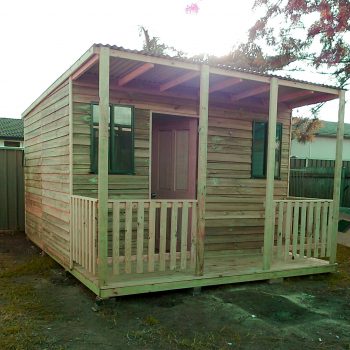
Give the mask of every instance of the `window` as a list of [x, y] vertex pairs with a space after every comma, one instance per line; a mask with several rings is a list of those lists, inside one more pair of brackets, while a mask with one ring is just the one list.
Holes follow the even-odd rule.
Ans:
[[20, 147], [20, 142], [18, 141], [4, 141], [4, 146], [7, 147]]
[[[252, 178], [266, 178], [267, 150], [268, 126], [268, 122], [257, 122], [253, 121], [253, 133], [252, 156], [252, 166], [251, 170], [252, 174]], [[280, 178], [281, 154], [282, 128], [282, 123], [277, 123], [276, 128], [276, 139], [275, 162], [275, 178]]]
[[[133, 174], [134, 172], [134, 108], [129, 106], [115, 105], [110, 105], [109, 112], [110, 116], [109, 123], [109, 174]], [[92, 104], [91, 144], [91, 171], [96, 174], [98, 170], [98, 148], [99, 126], [99, 104]]]

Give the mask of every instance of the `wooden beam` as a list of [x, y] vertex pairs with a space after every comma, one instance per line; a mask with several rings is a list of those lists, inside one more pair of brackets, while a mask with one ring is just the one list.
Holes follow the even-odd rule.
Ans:
[[284, 95], [283, 95], [278, 98], [278, 103], [283, 102], [291, 100], [301, 98], [299, 97], [303, 97], [314, 94], [314, 91], [310, 90], [301, 90], [292, 92]]
[[306, 83], [298, 82], [286, 79], [279, 79], [279, 85], [282, 86], [290, 87], [307, 90], [311, 90], [317, 92], [325, 93], [330, 94], [339, 95], [340, 90], [336, 88], [325, 87], [317, 85], [318, 84]]
[[[185, 62], [180, 60], [168, 58], [160, 57], [153, 56], [141, 53], [129, 52], [111, 48], [110, 53], [111, 57], [119, 58], [147, 63], [157, 64], [167, 66], [186, 69], [200, 71], [200, 64], [196, 63]], [[94, 52], [99, 53], [102, 47], [94, 45]]]
[[[73, 195], [73, 88], [72, 77], [69, 77], [68, 89], [69, 97], [68, 108], [69, 106], [69, 163], [69, 192], [70, 196]], [[72, 206], [70, 206], [70, 231], [69, 235], [70, 251], [70, 257], [69, 268], [73, 270], [73, 228], [74, 230], [73, 224], [73, 220]], [[70, 197], [70, 201], [72, 198]]]
[[337, 135], [335, 165], [334, 176], [333, 199], [333, 218], [332, 227], [333, 227], [330, 246], [331, 250], [329, 262], [334, 264], [336, 260], [337, 242], [338, 227], [339, 213], [340, 200], [341, 192], [340, 194], [342, 175], [342, 155], [343, 149], [344, 127], [345, 103], [345, 92], [343, 89], [339, 94], [339, 103], [338, 118]]
[[118, 86], [123, 86], [125, 85], [139, 76], [150, 70], [154, 68], [154, 64], [149, 63], [145, 63], [125, 75], [119, 79], [118, 80]]
[[313, 94], [315, 95], [311, 96], [308, 98], [298, 101], [289, 104], [287, 103], [288, 108], [294, 108], [303, 106], [310, 105], [318, 103], [325, 102], [338, 98], [338, 95], [324, 94]]
[[199, 128], [198, 133], [199, 137], [198, 142], [198, 158], [197, 171], [198, 175], [197, 184], [197, 193], [198, 207], [197, 224], [196, 259], [195, 271], [196, 275], [203, 275], [204, 267], [204, 250], [205, 228], [205, 211], [206, 189], [207, 157], [208, 118], [209, 92], [209, 65], [202, 65], [200, 80], [200, 91], [199, 114]]
[[100, 116], [99, 121], [99, 132], [98, 155], [98, 270], [99, 286], [105, 285], [107, 282], [107, 274], [108, 268], [107, 264], [108, 250], [108, 138], [109, 110], [109, 65], [110, 63], [109, 48], [102, 47], [100, 51], [99, 72], [99, 112]]
[[212, 85], [209, 90], [209, 94], [210, 93], [224, 89], [238, 84], [242, 82], [244, 80], [237, 78], [230, 78], [225, 80], [224, 80]]
[[263, 263], [263, 269], [268, 270], [270, 269], [272, 257], [272, 248], [274, 236], [274, 227], [275, 229], [274, 217], [275, 209], [273, 200], [274, 192], [274, 179], [275, 159], [276, 137], [277, 112], [278, 90], [278, 78], [271, 78], [270, 87], [269, 109], [268, 130], [267, 150], [266, 183], [265, 211], [264, 230], [264, 240]]
[[253, 96], [255, 96], [263, 93], [269, 90], [270, 88], [270, 86], [266, 84], [266, 85], [257, 86], [257, 87], [244, 91], [231, 97], [231, 101], [234, 102]]
[[161, 92], [163, 92], [170, 89], [171, 88], [181, 84], [185, 82], [193, 79], [199, 75], [199, 72], [195, 71], [190, 71], [174, 79], [160, 85], [159, 90]]
[[214, 74], [229, 77], [233, 77], [245, 80], [249, 80], [258, 82], [267, 83], [267, 85], [270, 81], [270, 78], [268, 77], [256, 74], [238, 71], [239, 70], [236, 71], [232, 69], [226, 69], [223, 67], [210, 67], [210, 74]]
[[73, 81], [77, 79], [87, 71], [99, 61], [99, 56], [96, 54], [94, 55], [74, 72], [71, 77]]

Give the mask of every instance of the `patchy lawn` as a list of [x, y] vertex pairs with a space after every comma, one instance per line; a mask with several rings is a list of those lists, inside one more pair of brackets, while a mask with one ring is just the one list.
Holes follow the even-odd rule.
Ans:
[[283, 284], [250, 283], [203, 289], [201, 294], [193, 296], [191, 290], [150, 294], [112, 299], [95, 308], [95, 296], [64, 271], [48, 257], [44, 255], [21, 235], [0, 235], [0, 349], [173, 349], [205, 350], [210, 349], [350, 349], [350, 248], [338, 246], [339, 272], [335, 274], [286, 279]]

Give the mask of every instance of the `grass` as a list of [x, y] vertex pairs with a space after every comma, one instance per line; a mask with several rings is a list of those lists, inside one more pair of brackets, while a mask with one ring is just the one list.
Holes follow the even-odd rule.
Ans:
[[36, 256], [29, 261], [15, 266], [11, 261], [5, 261], [5, 268], [4, 272], [0, 273], [0, 349], [28, 350], [41, 348], [45, 340], [40, 333], [40, 321], [47, 322], [52, 319], [52, 315], [50, 311], [38, 296], [37, 291], [33, 286], [32, 280], [26, 281], [26, 276], [35, 275], [46, 275], [54, 265], [53, 261], [49, 258], [45, 256]]

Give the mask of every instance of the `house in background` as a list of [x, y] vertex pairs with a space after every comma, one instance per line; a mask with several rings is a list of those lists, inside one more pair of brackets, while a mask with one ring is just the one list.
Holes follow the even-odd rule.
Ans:
[[[128, 50], [115, 46], [95, 44], [23, 113], [25, 129], [25, 188], [26, 232], [29, 238], [102, 298], [130, 294], [336, 271], [336, 247], [340, 178], [345, 91], [332, 87], [224, 66], [212, 66], [204, 62]], [[339, 120], [334, 193], [331, 199], [324, 200], [288, 198], [288, 190], [291, 112], [293, 108], [312, 104], [339, 98]]]
[[5, 118], [0, 118], [0, 147], [16, 147], [23, 148], [23, 142], [24, 138], [23, 133], [23, 119]]
[[[301, 143], [296, 140], [292, 140], [291, 147], [291, 156], [300, 159], [306, 159], [329, 160], [335, 160], [335, 155], [337, 136], [337, 122], [322, 121], [323, 126], [317, 132], [313, 141], [305, 143]], [[350, 124], [344, 124], [343, 158], [344, 161], [350, 161]]]

